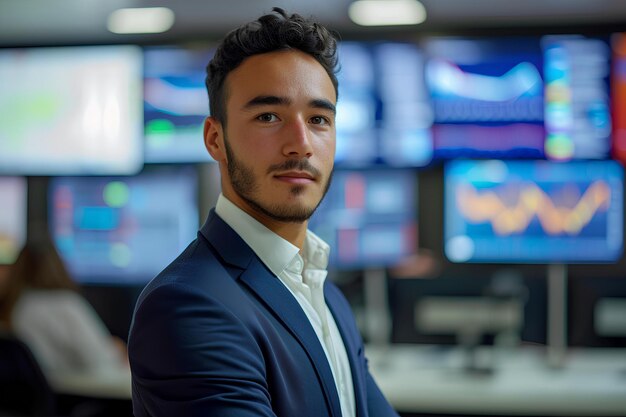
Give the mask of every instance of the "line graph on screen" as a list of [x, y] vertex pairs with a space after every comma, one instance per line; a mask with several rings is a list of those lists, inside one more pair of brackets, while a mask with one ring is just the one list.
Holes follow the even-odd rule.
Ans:
[[[550, 235], [567, 234], [572, 235], [579, 234], [584, 227], [588, 225], [596, 213], [605, 212], [610, 204], [611, 190], [606, 181], [598, 180], [591, 183], [581, 196], [580, 190], [576, 185], [563, 186], [561, 204], [554, 201], [554, 197], [536, 184], [530, 182], [514, 184], [507, 184], [506, 186], [487, 190], [479, 190], [470, 184], [461, 185], [456, 191], [456, 199], [458, 210], [464, 218], [473, 223], [490, 223], [496, 235], [504, 236], [524, 232], [534, 218], [538, 220], [544, 232]], [[507, 202], [505, 197], [515, 195], [515, 201], [511, 203]], [[564, 204], [567, 200], [576, 202], [573, 206]]]
[[444, 179], [445, 210], [444, 217], [445, 251], [448, 258], [455, 262], [571, 263], [592, 262], [613, 262], [621, 256], [623, 245], [623, 167], [614, 161], [582, 161], [563, 163], [544, 161], [484, 161], [457, 160], [446, 164]]

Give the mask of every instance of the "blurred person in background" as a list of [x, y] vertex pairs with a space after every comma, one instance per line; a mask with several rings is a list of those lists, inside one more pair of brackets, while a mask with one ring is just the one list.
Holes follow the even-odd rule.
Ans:
[[94, 375], [128, 368], [126, 349], [123, 341], [111, 335], [107, 328], [89, 302], [80, 294], [78, 285], [71, 278], [53, 243], [47, 237], [34, 241], [29, 241], [22, 249], [14, 265], [4, 271], [0, 271], [0, 327], [13, 334], [28, 345], [47, 377], [75, 373], [88, 373]]

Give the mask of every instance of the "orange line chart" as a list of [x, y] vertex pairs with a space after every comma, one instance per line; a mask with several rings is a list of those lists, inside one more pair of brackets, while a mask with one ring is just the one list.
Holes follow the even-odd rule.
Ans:
[[520, 188], [514, 203], [507, 203], [503, 201], [503, 194], [490, 190], [483, 190], [479, 191], [470, 184], [464, 184], [458, 187], [456, 193], [457, 206], [459, 211], [468, 221], [476, 224], [490, 222], [496, 235], [505, 236], [522, 232], [527, 229], [531, 221], [536, 217], [544, 231], [550, 235], [556, 235], [563, 234], [576, 235], [587, 225], [598, 212], [606, 211], [610, 205], [611, 193], [609, 185], [605, 181], [599, 180], [592, 183], [573, 206], [567, 207], [555, 204], [552, 198], [535, 183], [525, 183]]

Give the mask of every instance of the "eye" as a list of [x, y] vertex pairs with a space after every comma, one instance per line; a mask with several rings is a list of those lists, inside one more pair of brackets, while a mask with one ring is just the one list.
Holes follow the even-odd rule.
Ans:
[[310, 121], [312, 124], [321, 125], [326, 125], [330, 124], [330, 122], [328, 118], [323, 116], [313, 116], [310, 120]]
[[256, 117], [257, 120], [264, 122], [274, 122], [278, 120], [277, 116], [271, 113], [265, 113]]

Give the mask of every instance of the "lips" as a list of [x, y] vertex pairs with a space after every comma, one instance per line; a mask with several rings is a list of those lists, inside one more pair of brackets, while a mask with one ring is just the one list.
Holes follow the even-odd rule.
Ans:
[[286, 172], [282, 172], [274, 174], [274, 177], [279, 180], [292, 183], [296, 183], [301, 184], [313, 182], [315, 181], [315, 177], [311, 173], [303, 171], [288, 171]]

